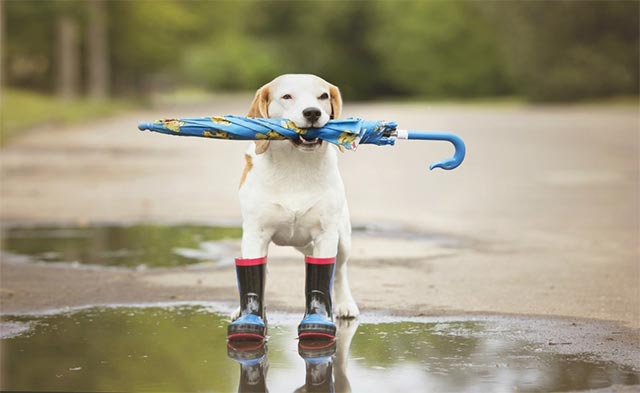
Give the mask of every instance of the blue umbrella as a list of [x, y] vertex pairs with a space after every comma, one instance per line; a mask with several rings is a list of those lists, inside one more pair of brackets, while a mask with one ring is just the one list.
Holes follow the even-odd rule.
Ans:
[[194, 118], [170, 119], [139, 123], [138, 128], [171, 135], [192, 136], [234, 140], [271, 140], [296, 139], [303, 138], [309, 140], [318, 138], [336, 145], [342, 149], [355, 150], [359, 144], [394, 145], [397, 139], [447, 141], [453, 144], [456, 150], [453, 157], [430, 165], [430, 169], [439, 168], [450, 170], [460, 165], [464, 159], [466, 149], [463, 140], [456, 135], [445, 132], [432, 132], [408, 130], [398, 130], [396, 122], [374, 121], [352, 118], [341, 120], [332, 120], [328, 122], [322, 128], [299, 128], [292, 121], [285, 119], [251, 118], [230, 115]]

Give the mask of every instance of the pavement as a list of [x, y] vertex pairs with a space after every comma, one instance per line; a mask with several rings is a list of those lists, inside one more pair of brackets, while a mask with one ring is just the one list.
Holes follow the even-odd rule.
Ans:
[[[395, 120], [404, 128], [454, 131], [467, 142], [467, 158], [460, 168], [450, 171], [428, 171], [428, 165], [453, 153], [447, 142], [399, 141], [395, 147], [362, 146], [355, 152], [341, 153], [340, 162], [354, 224], [423, 234], [450, 242], [418, 243], [388, 235], [356, 237], [349, 275], [354, 296], [362, 311], [378, 311], [407, 315], [498, 314], [607, 320], [635, 332], [640, 328], [639, 155], [640, 115], [633, 106], [525, 106], [442, 105], [382, 102], [345, 104], [345, 116]], [[161, 118], [245, 113], [251, 96], [220, 96], [207, 103], [127, 113], [93, 123], [66, 127], [52, 125], [25, 133], [0, 151], [0, 223], [7, 225], [32, 223], [177, 222], [241, 223], [237, 189], [248, 143], [174, 137], [137, 131], [136, 122]], [[140, 272], [97, 271], [19, 263], [3, 258], [0, 298], [3, 313], [111, 302], [205, 299], [233, 301], [236, 295], [232, 268], [177, 269]], [[272, 247], [268, 288], [269, 307], [286, 311], [297, 310], [303, 284], [300, 259], [290, 252]]]

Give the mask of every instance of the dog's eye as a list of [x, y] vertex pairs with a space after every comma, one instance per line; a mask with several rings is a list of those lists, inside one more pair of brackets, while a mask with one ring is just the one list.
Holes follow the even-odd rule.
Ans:
[[322, 100], [330, 98], [329, 97], [328, 92], [327, 94], [326, 92], [324, 93], [320, 96], [318, 98]]
[[286, 94], [282, 96], [282, 99], [288, 100], [292, 99], [292, 96], [290, 94]]

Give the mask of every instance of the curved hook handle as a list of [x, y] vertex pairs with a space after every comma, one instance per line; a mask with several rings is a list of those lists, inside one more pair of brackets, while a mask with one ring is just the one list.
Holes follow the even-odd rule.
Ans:
[[430, 166], [430, 170], [437, 168], [441, 168], [447, 170], [455, 169], [457, 167], [463, 162], [466, 152], [466, 148], [465, 144], [461, 138], [454, 134], [442, 132], [429, 132], [408, 130], [405, 138], [401, 139], [418, 140], [440, 140], [447, 141], [453, 144], [455, 149], [455, 152], [453, 157], [437, 162]]

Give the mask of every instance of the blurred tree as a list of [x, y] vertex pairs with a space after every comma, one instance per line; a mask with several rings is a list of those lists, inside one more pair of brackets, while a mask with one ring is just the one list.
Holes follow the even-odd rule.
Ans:
[[[0, 0], [0, 91], [1, 91], [5, 81], [6, 65], [6, 61], [5, 44], [6, 46], [5, 37], [5, 16], [4, 10], [5, 6], [4, 4], [4, 0]], [[1, 93], [0, 96], [0, 106], [2, 103], [3, 98]]]
[[[161, 0], [152, 2], [134, 1], [108, 2], [109, 23], [109, 42], [111, 42], [111, 58], [113, 69], [113, 88], [120, 94], [145, 94], [156, 88], [161, 88], [166, 81], [175, 78], [179, 71], [182, 57], [186, 49], [193, 43], [201, 42], [204, 33], [221, 32], [215, 24], [207, 23], [207, 16], [199, 12], [202, 3]], [[172, 78], [162, 78], [167, 74]]]
[[77, 15], [73, 13], [73, 2], [47, 2], [24, 0], [22, 1], [3, 1], [6, 14], [6, 40], [5, 53], [6, 71], [5, 75], [7, 85], [17, 87], [49, 92], [55, 91], [57, 82], [56, 69], [56, 58], [58, 17], [63, 11], [78, 20]]
[[230, 90], [248, 90], [255, 89], [273, 78], [284, 66], [280, 44], [266, 39], [261, 35], [247, 29], [254, 17], [259, 17], [260, 13], [256, 8], [263, 3], [247, 2], [209, 2], [198, 4], [196, 12], [200, 15], [207, 15], [200, 41], [184, 49], [181, 64], [185, 79], [196, 85], [215, 89]]
[[381, 77], [400, 94], [436, 97], [456, 97], [485, 96], [505, 94], [511, 91], [503, 69], [496, 43], [498, 38], [491, 28], [471, 4], [467, 2], [435, 2], [411, 1], [402, 3], [382, 2], [376, 3], [375, 24], [376, 28], [368, 38], [368, 44], [374, 49], [382, 69]]
[[374, 52], [366, 45], [367, 38], [376, 27], [372, 20], [374, 3], [366, 2], [280, 1], [276, 2], [262, 2], [257, 5], [256, 17], [251, 19], [249, 29], [251, 33], [276, 44], [280, 49], [277, 53], [283, 64], [279, 72], [314, 73], [340, 86], [344, 95], [353, 98], [363, 98], [378, 95], [384, 88], [378, 77], [379, 71]]
[[488, 5], [480, 8], [501, 32], [500, 43], [508, 74], [513, 81], [517, 92], [535, 101], [575, 100], [585, 98], [624, 94], [639, 95], [640, 45], [639, 37], [640, 15], [640, 2], [566, 1], [551, 2], [513, 2]]
[[57, 95], [64, 100], [70, 100], [74, 99], [78, 96], [80, 73], [78, 27], [77, 21], [69, 14], [63, 13], [57, 17], [56, 50], [57, 80], [56, 89]]
[[87, 2], [89, 14], [88, 29], [88, 91], [90, 96], [95, 99], [105, 99], [108, 95], [110, 78], [107, 22], [108, 24], [107, 15], [106, 2], [103, 0], [94, 0]]
[[[638, 94], [640, 2], [605, 2], [583, 1], [532, 2], [408, 1], [394, 2], [248, 1], [186, 2], [177, 0], [137, 1], [62, 1], [4, 0], [6, 40], [5, 50], [6, 82], [11, 86], [52, 92], [64, 84], [85, 83], [90, 95], [97, 97], [110, 93], [138, 95], [184, 83], [212, 89], [254, 89], [278, 74], [290, 72], [315, 73], [339, 85], [349, 99], [389, 96], [410, 96], [446, 98], [519, 94], [531, 100], [574, 100], [618, 94]], [[74, 61], [73, 49], [86, 52]], [[62, 83], [62, 74], [78, 81]], [[70, 45], [75, 31], [77, 43]], [[83, 67], [72, 66], [83, 60]]]

